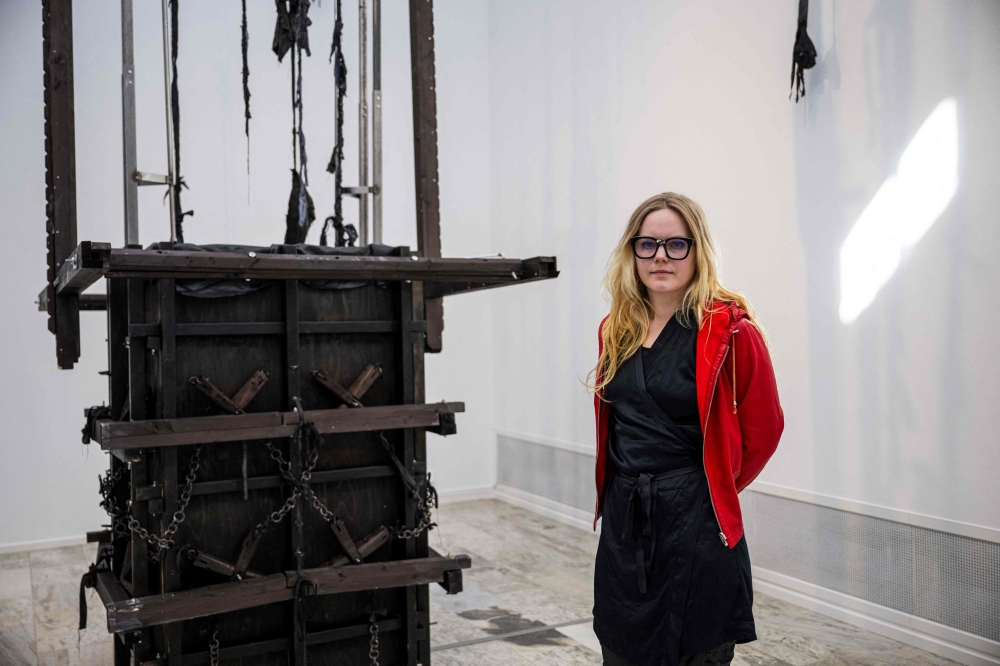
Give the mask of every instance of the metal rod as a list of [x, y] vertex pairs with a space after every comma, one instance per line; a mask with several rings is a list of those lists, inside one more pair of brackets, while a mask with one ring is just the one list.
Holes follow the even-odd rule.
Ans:
[[383, 243], [382, 215], [383, 210], [382, 193], [383, 184], [382, 179], [382, 102], [381, 79], [381, 0], [373, 0], [373, 116], [372, 121], [373, 135], [372, 139], [373, 161], [372, 167], [373, 183], [372, 201], [373, 205], [373, 243]]
[[[364, 187], [368, 186], [368, 116], [367, 93], [367, 35], [366, 0], [359, 0], [359, 186]], [[361, 246], [368, 244], [368, 196], [361, 196], [359, 200], [359, 238]]]
[[132, 0], [121, 0], [122, 48], [122, 115], [123, 149], [124, 213], [124, 241], [126, 246], [139, 245], [137, 191], [138, 184], [135, 179], [137, 168], [136, 139], [136, 125], [133, 42], [133, 21]]
[[175, 201], [176, 173], [174, 146], [174, 130], [172, 114], [171, 48], [169, 10], [169, 0], [162, 0], [163, 44], [166, 126], [167, 153], [168, 171], [167, 176], [168, 180], [167, 185], [168, 191], [170, 222], [170, 243], [176, 242], [176, 218]]

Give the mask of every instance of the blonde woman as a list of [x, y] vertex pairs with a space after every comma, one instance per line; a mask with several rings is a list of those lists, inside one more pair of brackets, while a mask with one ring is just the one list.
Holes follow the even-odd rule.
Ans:
[[755, 640], [750, 565], [737, 494], [757, 476], [775, 450], [784, 425], [766, 341], [746, 299], [719, 282], [716, 251], [701, 207], [685, 196], [667, 193], [650, 197], [635, 210], [609, 262], [604, 285], [611, 299], [610, 313], [601, 324], [599, 361], [594, 371], [597, 427], [597, 518], [604, 516], [596, 560], [594, 627], [603, 649], [606, 666], [730, 664], [735, 644]]

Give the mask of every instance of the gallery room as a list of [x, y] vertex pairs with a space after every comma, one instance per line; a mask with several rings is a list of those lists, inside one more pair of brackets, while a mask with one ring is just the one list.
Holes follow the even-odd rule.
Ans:
[[5, 246], [0, 295], [0, 666], [418, 666], [441, 665], [776, 666], [1000, 664], [1000, 307], [1000, 4], [994, 0], [620, 0], [0, 0], [0, 188]]

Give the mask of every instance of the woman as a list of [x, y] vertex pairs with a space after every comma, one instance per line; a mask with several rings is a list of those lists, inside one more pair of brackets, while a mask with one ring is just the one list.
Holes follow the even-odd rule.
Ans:
[[734, 644], [755, 640], [750, 565], [737, 494], [758, 475], [776, 448], [784, 424], [766, 341], [745, 297], [723, 287], [719, 281], [716, 251], [701, 208], [685, 196], [667, 192], [650, 198], [635, 210], [609, 262], [604, 285], [611, 298], [610, 313], [599, 327], [600, 350], [594, 383], [598, 438], [596, 476], [598, 500], [595, 520], [603, 515], [602, 531], [596, 559], [594, 629], [602, 645], [605, 665], [646, 666], [731, 663]]

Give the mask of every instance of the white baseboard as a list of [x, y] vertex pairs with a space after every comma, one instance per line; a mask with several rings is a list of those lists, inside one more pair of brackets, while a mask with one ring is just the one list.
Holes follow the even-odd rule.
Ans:
[[81, 545], [86, 543], [86, 535], [81, 535], [77, 536], [56, 538], [32, 541], [16, 542], [4, 544], [0, 544], [0, 554], [4, 554], [34, 551], [72, 546]]
[[[593, 531], [593, 513], [567, 505], [515, 488], [497, 483], [494, 490], [496, 498], [560, 522], [589, 531]], [[596, 532], [600, 533], [600, 521]]]
[[440, 504], [448, 504], [469, 501], [488, 499], [494, 498], [494, 489], [490, 487], [482, 487], [480, 488], [458, 489], [439, 491], [438, 495]]
[[970, 666], [1000, 665], [1000, 643], [926, 620], [772, 571], [753, 566], [754, 589], [763, 593], [904, 643]]

